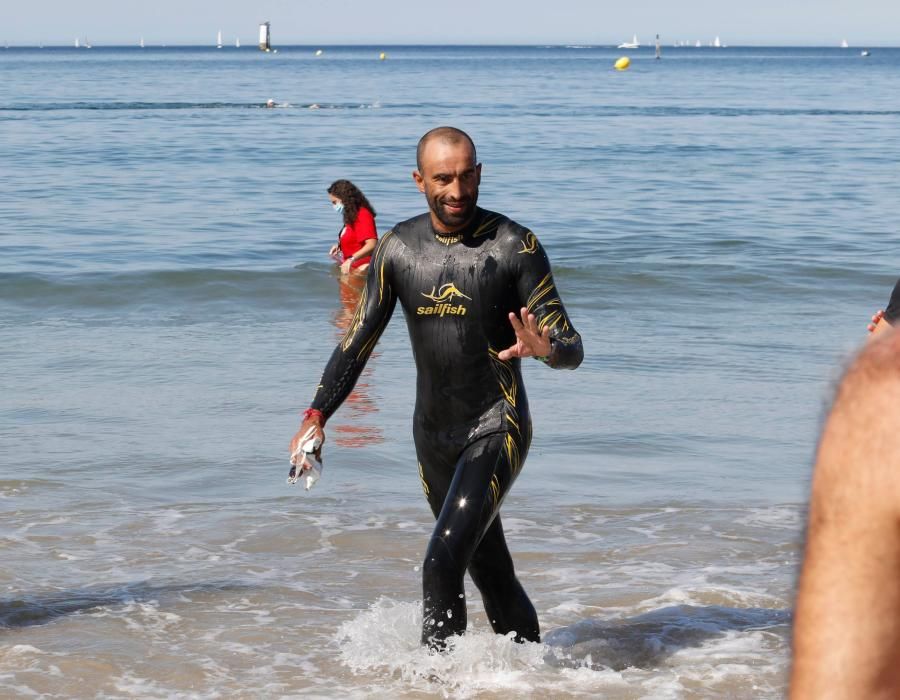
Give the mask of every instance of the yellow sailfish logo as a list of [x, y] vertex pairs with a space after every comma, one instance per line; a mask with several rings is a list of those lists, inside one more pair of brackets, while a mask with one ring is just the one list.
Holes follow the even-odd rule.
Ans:
[[453, 282], [442, 285], [439, 290], [433, 287], [431, 294], [422, 293], [423, 296], [431, 300], [437, 304], [442, 303], [451, 303], [455, 297], [471, 300], [471, 298], [459, 291]]
[[432, 301], [433, 306], [421, 306], [417, 308], [417, 315], [436, 315], [442, 317], [447, 314], [452, 315], [465, 315], [466, 308], [462, 301], [455, 305], [453, 303], [455, 299], [463, 300], [471, 300], [471, 298], [460, 291], [453, 282], [443, 284], [440, 288], [434, 287], [430, 293], [421, 292], [422, 296]]

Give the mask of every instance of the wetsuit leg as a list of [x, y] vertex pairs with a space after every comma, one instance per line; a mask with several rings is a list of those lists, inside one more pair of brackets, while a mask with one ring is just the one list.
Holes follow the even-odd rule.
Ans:
[[492, 523], [475, 552], [469, 566], [469, 574], [481, 593], [490, 624], [495, 632], [504, 635], [514, 631], [516, 641], [540, 641], [539, 625], [536, 610], [515, 574], [513, 563], [504, 536], [499, 514]]
[[[420, 451], [423, 481], [428, 499], [437, 520], [423, 563], [423, 643], [440, 648], [446, 637], [465, 632], [467, 620], [463, 581], [466, 569], [473, 565], [476, 584], [482, 592], [495, 630], [505, 632], [515, 629], [520, 639], [537, 639], [539, 635], [536, 614], [524, 591], [516, 579], [510, 556], [503, 537], [502, 527], [496, 519], [500, 504], [514, 477], [508, 458], [506, 434], [495, 434], [477, 441], [465, 449], [451, 470], [430, 468]], [[512, 595], [505, 601], [503, 595]]]

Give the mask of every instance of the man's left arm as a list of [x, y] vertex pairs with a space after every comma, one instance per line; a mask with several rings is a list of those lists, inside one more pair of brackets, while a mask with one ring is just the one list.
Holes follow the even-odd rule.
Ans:
[[793, 700], [821, 700], [892, 699], [900, 697], [900, 631], [897, 624], [900, 614], [900, 474], [900, 332], [896, 331], [867, 346], [846, 373], [824, 428], [817, 452], [809, 511], [805, 553], [799, 582], [793, 629], [793, 663], [789, 697]]
[[[581, 337], [575, 329], [567, 313], [556, 287], [548, 257], [534, 234], [528, 231], [515, 254], [514, 264], [517, 271], [517, 287], [520, 301], [523, 308], [522, 319], [513, 323], [517, 336], [517, 345], [522, 345], [531, 325], [532, 332], [536, 331], [540, 337], [550, 340], [546, 356], [537, 356], [551, 367], [573, 369], [577, 368], [583, 360], [583, 349]], [[519, 357], [535, 356], [534, 352], [517, 353]]]

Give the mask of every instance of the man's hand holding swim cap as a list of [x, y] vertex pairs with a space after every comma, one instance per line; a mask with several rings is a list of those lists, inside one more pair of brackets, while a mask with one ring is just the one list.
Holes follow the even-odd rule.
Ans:
[[528, 312], [528, 308], [522, 307], [520, 311], [521, 319], [513, 312], [509, 312], [509, 319], [517, 338], [516, 343], [506, 349], [499, 352], [497, 356], [502, 360], [527, 357], [546, 358], [550, 355], [551, 349], [550, 336], [551, 328], [545, 327], [542, 332], [538, 326], [535, 315]]
[[319, 411], [312, 409], [308, 409], [304, 414], [304, 419], [299, 429], [290, 442], [290, 463], [295, 467], [300, 459], [300, 442], [311, 439], [307, 434], [312, 427], [315, 431], [313, 434], [313, 439], [318, 438], [321, 442], [319, 447], [314, 453], [317, 459], [321, 461], [321, 451], [325, 441], [324, 425], [325, 421], [323, 414]]

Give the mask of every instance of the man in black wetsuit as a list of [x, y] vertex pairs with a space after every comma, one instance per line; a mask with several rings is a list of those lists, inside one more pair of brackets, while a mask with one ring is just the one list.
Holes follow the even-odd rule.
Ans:
[[540, 641], [537, 613], [516, 576], [499, 517], [500, 506], [523, 465], [531, 440], [530, 414], [520, 371], [520, 358], [534, 357], [555, 368], [576, 368], [583, 358], [582, 341], [570, 322], [557, 291], [546, 254], [533, 233], [504, 216], [476, 207], [481, 173], [473, 141], [459, 129], [442, 126], [427, 133], [419, 143], [414, 181], [427, 200], [431, 211], [397, 225], [382, 237], [374, 252], [365, 287], [349, 329], [331, 357], [304, 421], [291, 443], [291, 455], [310, 427], [324, 440], [323, 424], [348, 396], [399, 300], [406, 318], [417, 369], [417, 396], [413, 428], [422, 488], [437, 521], [423, 563], [423, 643], [440, 648], [448, 636], [465, 632], [467, 619], [463, 580], [467, 569], [480, 592], [491, 624], [497, 634], [514, 632], [517, 640]]

